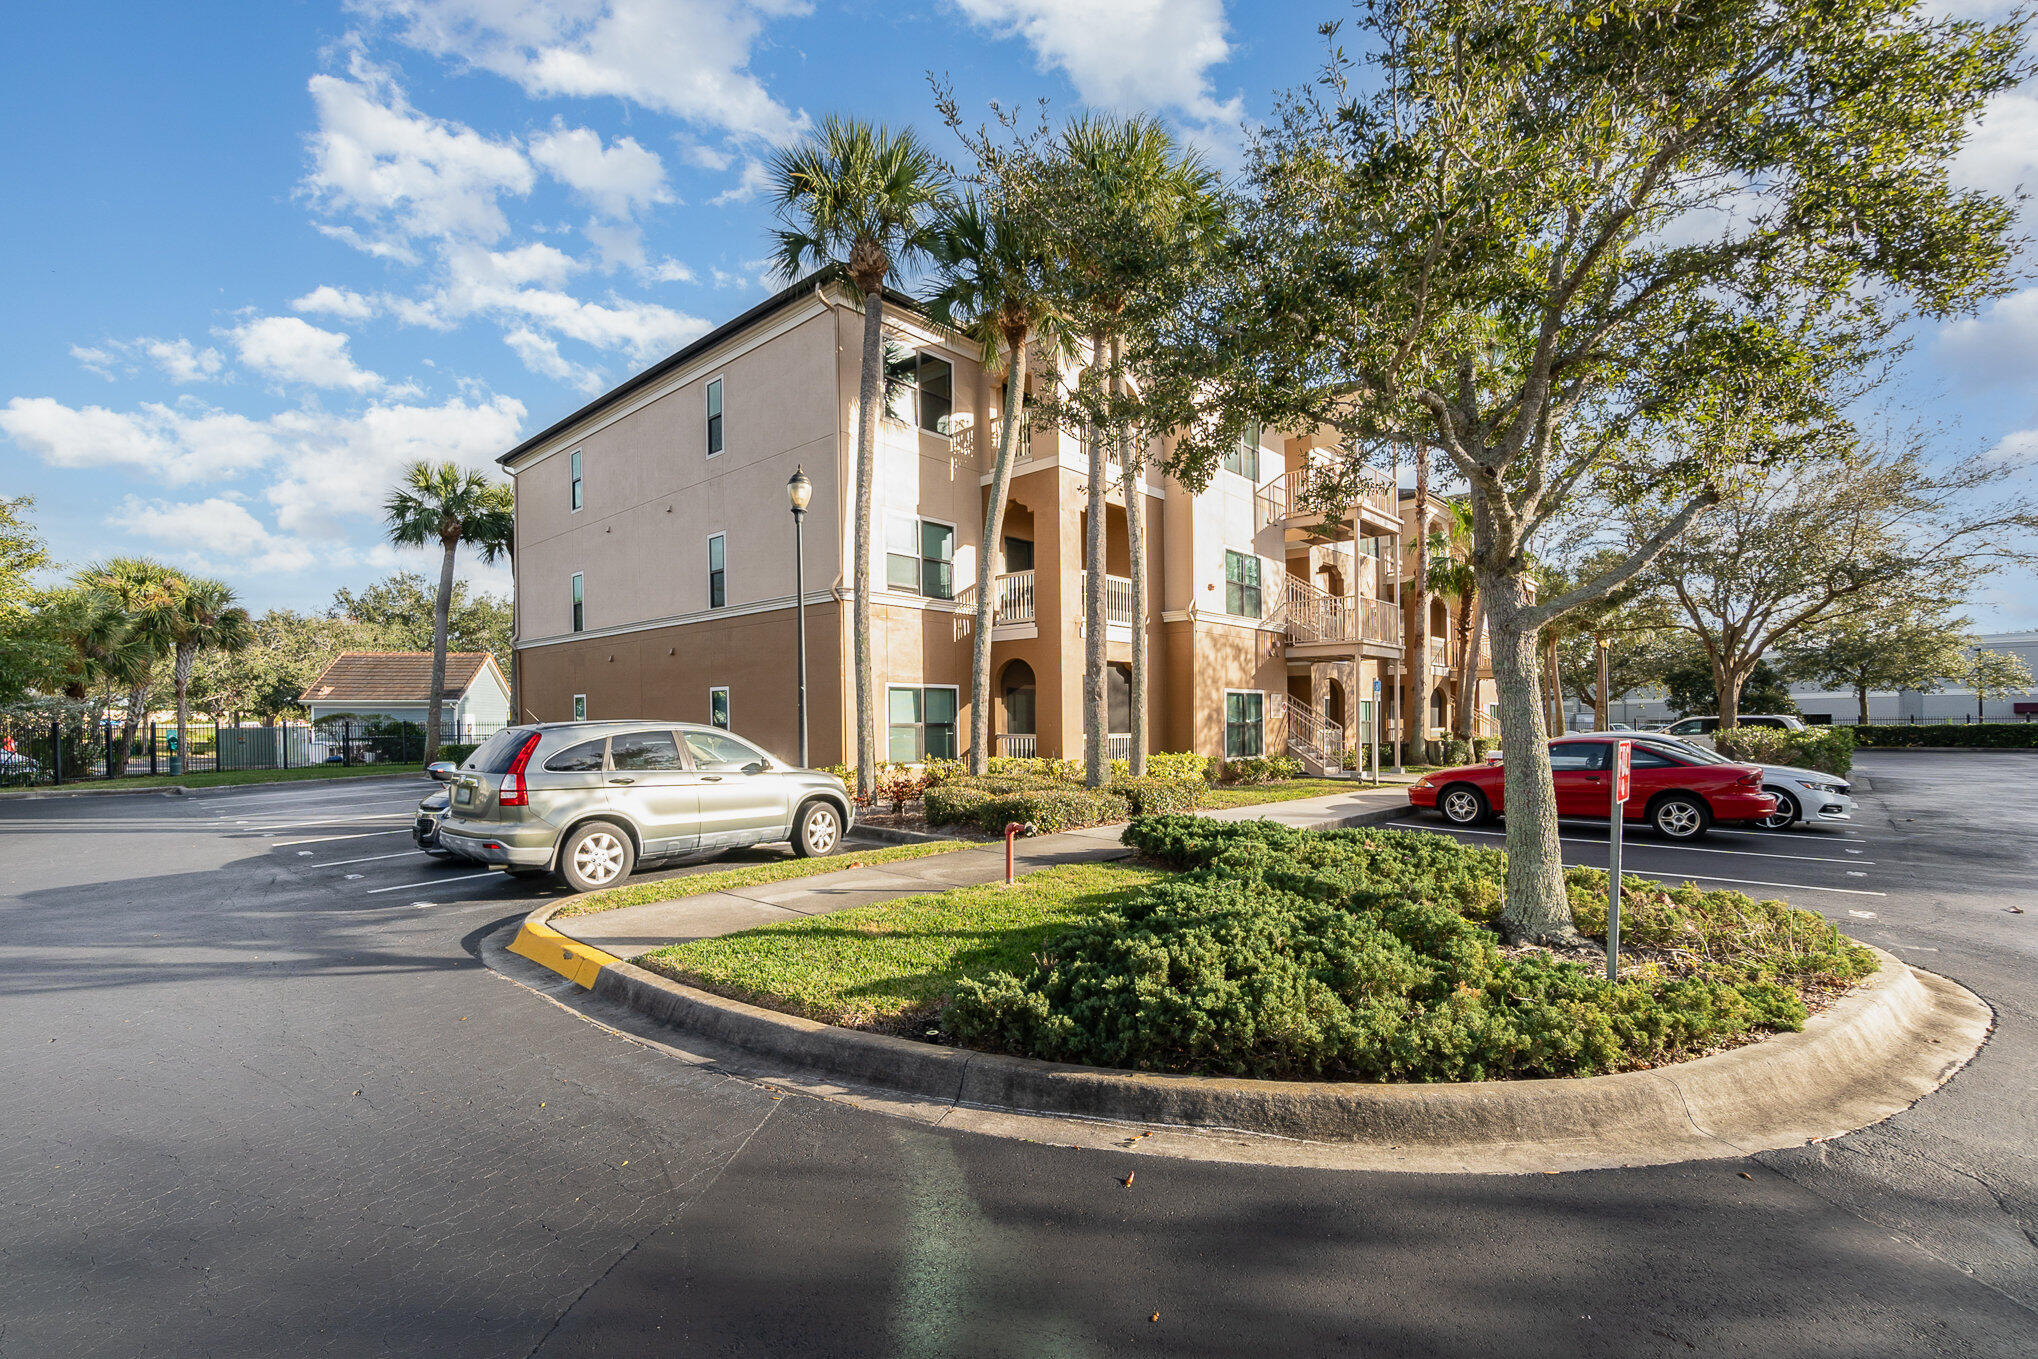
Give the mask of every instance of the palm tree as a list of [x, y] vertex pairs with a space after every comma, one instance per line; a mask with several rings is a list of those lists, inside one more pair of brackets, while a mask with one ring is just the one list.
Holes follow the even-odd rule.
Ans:
[[85, 673], [120, 684], [126, 694], [122, 739], [115, 772], [124, 772], [126, 758], [148, 708], [158, 664], [173, 653], [176, 617], [187, 582], [173, 567], [145, 558], [113, 558], [83, 570], [76, 581], [85, 594], [77, 615], [74, 638]]
[[777, 231], [774, 259], [778, 272], [789, 281], [817, 268], [840, 267], [860, 294], [864, 312], [858, 413], [853, 585], [858, 792], [868, 796], [874, 789], [877, 759], [875, 702], [870, 653], [872, 527], [875, 441], [884, 371], [883, 292], [891, 272], [927, 256], [934, 218], [946, 197], [946, 179], [939, 162], [912, 131], [830, 116], [812, 137], [772, 155], [770, 166], [775, 210], [788, 227]]
[[1468, 501], [1451, 501], [1443, 529], [1431, 534], [1430, 559], [1426, 578], [1430, 591], [1450, 598], [1455, 604], [1454, 627], [1458, 659], [1457, 690], [1452, 723], [1453, 734], [1468, 742], [1472, 737], [1478, 692], [1478, 652], [1481, 632], [1476, 577], [1470, 566], [1470, 550], [1473, 539], [1472, 514]]
[[1051, 247], [1035, 216], [991, 208], [972, 194], [946, 208], [937, 223], [931, 244], [936, 287], [927, 304], [933, 318], [980, 341], [987, 372], [1004, 364], [1005, 392], [997, 452], [978, 563], [972, 660], [970, 765], [973, 773], [985, 772], [991, 735], [990, 653], [995, 590], [1011, 473], [1025, 423], [1029, 348], [1037, 339], [1058, 353], [1066, 343], [1059, 300], [1050, 284]]
[[1146, 744], [1147, 637], [1143, 475], [1144, 445], [1128, 437], [1132, 425], [1123, 374], [1124, 340], [1158, 292], [1157, 282], [1183, 267], [1194, 246], [1218, 221], [1214, 199], [1217, 177], [1193, 151], [1181, 151], [1159, 120], [1144, 116], [1078, 119], [1060, 137], [1062, 239], [1073, 313], [1080, 315], [1089, 335], [1090, 367], [1083, 380], [1090, 449], [1085, 606], [1086, 648], [1084, 698], [1086, 782], [1099, 787], [1106, 774], [1106, 459], [1104, 441], [1107, 425], [1117, 443], [1126, 516], [1133, 623], [1131, 631], [1130, 766], [1135, 777], [1144, 773]]
[[436, 542], [442, 548], [442, 565], [435, 604], [433, 654], [424, 761], [436, 761], [440, 748], [450, 610], [456, 554], [462, 540], [477, 548], [484, 562], [493, 563], [508, 551], [514, 532], [513, 496], [510, 488], [451, 462], [434, 464], [421, 461], [410, 464], [384, 503], [390, 541], [400, 546], [424, 547]]
[[188, 769], [190, 745], [188, 740], [189, 684], [197, 658], [202, 651], [239, 652], [254, 641], [254, 625], [246, 610], [236, 603], [234, 591], [222, 581], [206, 578], [186, 578], [173, 610], [162, 624], [173, 655], [173, 680], [176, 708], [177, 751]]

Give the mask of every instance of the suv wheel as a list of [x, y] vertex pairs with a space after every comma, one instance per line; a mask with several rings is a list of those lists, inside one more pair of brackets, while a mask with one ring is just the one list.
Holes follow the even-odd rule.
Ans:
[[825, 800], [815, 800], [801, 807], [792, 840], [795, 853], [801, 857], [824, 857], [832, 853], [840, 844], [842, 833], [842, 820], [839, 812], [833, 804]]
[[1657, 832], [1667, 838], [1675, 840], [1692, 840], [1702, 837], [1709, 827], [1711, 818], [1709, 808], [1702, 800], [1687, 794], [1674, 794], [1664, 798], [1650, 809], [1650, 819]]
[[588, 892], [615, 885], [628, 877], [634, 865], [634, 849], [628, 834], [617, 825], [606, 821], [593, 821], [580, 826], [567, 839], [561, 850], [558, 873], [565, 885], [577, 892]]

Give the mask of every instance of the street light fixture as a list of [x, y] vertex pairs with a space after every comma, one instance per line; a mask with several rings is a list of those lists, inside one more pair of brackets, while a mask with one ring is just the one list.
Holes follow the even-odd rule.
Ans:
[[807, 670], [803, 554], [803, 520], [812, 496], [812, 483], [803, 472], [803, 465], [798, 467], [786, 486], [793, 520], [795, 544], [795, 583], [797, 626], [798, 710], [798, 757], [801, 768], [810, 767], [807, 689]]

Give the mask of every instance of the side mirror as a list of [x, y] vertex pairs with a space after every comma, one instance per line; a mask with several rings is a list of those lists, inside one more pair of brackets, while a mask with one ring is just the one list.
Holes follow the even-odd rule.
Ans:
[[743, 766], [742, 772], [753, 775], [767, 772], [768, 766], [759, 760]]
[[458, 767], [455, 763], [448, 761], [438, 761], [426, 767], [426, 772], [432, 779], [444, 783], [451, 782], [456, 778]]

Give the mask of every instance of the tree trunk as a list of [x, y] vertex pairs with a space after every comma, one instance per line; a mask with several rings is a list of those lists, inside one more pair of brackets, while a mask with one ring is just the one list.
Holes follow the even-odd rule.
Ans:
[[1859, 725], [1866, 725], [1869, 721], [1869, 688], [1865, 682], [1855, 685], [1858, 704], [1858, 714], [1857, 721]]
[[1565, 727], [1558, 648], [1554, 625], [1548, 625], [1544, 631], [1545, 669], [1545, 682], [1549, 707], [1548, 733], [1552, 736], [1564, 734]]
[[992, 735], [990, 664], [997, 570], [1002, 558], [1002, 525], [1006, 511], [1011, 469], [1016, 459], [1020, 427], [1024, 412], [1024, 393], [1027, 368], [1027, 342], [1023, 331], [1009, 349], [1007, 388], [998, 448], [986, 514], [983, 545], [979, 557], [972, 662], [972, 702], [970, 772], [981, 775], [986, 769]]
[[854, 512], [853, 623], [853, 653], [856, 739], [854, 743], [857, 793], [866, 799], [874, 793], [877, 763], [875, 702], [870, 639], [873, 625], [871, 592], [872, 512], [876, 432], [881, 413], [883, 370], [883, 297], [881, 288], [865, 292], [856, 455], [856, 482]]
[[1417, 763], [1428, 763], [1429, 702], [1433, 679], [1430, 642], [1428, 518], [1429, 459], [1427, 449], [1418, 443], [1414, 451], [1416, 548], [1415, 559], [1415, 602], [1418, 625], [1410, 698], [1414, 719], [1410, 726], [1414, 743], [1413, 752]]
[[1602, 637], [1597, 640], [1597, 671], [1595, 701], [1595, 730], [1607, 731], [1610, 714], [1609, 677], [1610, 665], [1608, 640]]
[[1480, 655], [1484, 632], [1483, 599], [1475, 588], [1466, 603], [1465, 610], [1468, 616], [1461, 640], [1462, 656], [1460, 672], [1461, 700], [1457, 716], [1457, 735], [1468, 741], [1473, 739], [1479, 709], [1480, 687]]
[[[1105, 603], [1106, 558], [1106, 463], [1102, 428], [1093, 417], [1088, 419], [1089, 449], [1084, 615], [1085, 621], [1085, 666], [1083, 692], [1085, 779], [1088, 787], [1102, 787], [1108, 773], [1104, 740], [1107, 718], [1104, 673], [1107, 651]], [[1105, 353], [1102, 333], [1091, 334], [1091, 369], [1101, 366]]]
[[1723, 660], [1715, 660], [1713, 665], [1716, 689], [1716, 705], [1721, 730], [1733, 727], [1738, 724], [1739, 691], [1742, 678], [1729, 663]]
[[1544, 707], [1537, 679], [1537, 633], [1522, 626], [1520, 584], [1507, 576], [1481, 574], [1480, 586], [1491, 643], [1503, 736], [1508, 754], [1503, 764], [1506, 864], [1504, 902], [1499, 924], [1504, 936], [1516, 942], [1575, 943], [1578, 939], [1564, 882]]
[[[1144, 557], [1144, 502], [1140, 471], [1144, 456], [1137, 456], [1122, 432], [1119, 438], [1121, 476], [1126, 512], [1133, 618], [1131, 633], [1130, 716], [1129, 722], [1130, 740], [1129, 763], [1131, 777], [1143, 777], [1146, 771], [1147, 729], [1146, 717], [1148, 641], [1147, 630], [1147, 587]], [[1113, 370], [1112, 385], [1114, 396], [1122, 395], [1123, 384], [1119, 372], [1123, 341], [1114, 336], [1112, 343]]]
[[423, 761], [427, 765], [438, 760], [441, 746], [446, 660], [449, 637], [450, 604], [452, 595], [458, 539], [456, 535], [442, 537], [443, 551], [441, 572], [434, 612], [433, 653]]
[[188, 719], [189, 715], [188, 688], [197, 655], [196, 645], [189, 643], [179, 643], [175, 648], [173, 666], [173, 684], [175, 700], [177, 749], [183, 772], [190, 773], [190, 750], [188, 740]]
[[124, 775], [132, 747], [140, 729], [142, 718], [147, 709], [149, 685], [143, 684], [126, 691], [126, 709], [123, 717], [120, 746], [115, 753], [114, 771], [116, 776]]

